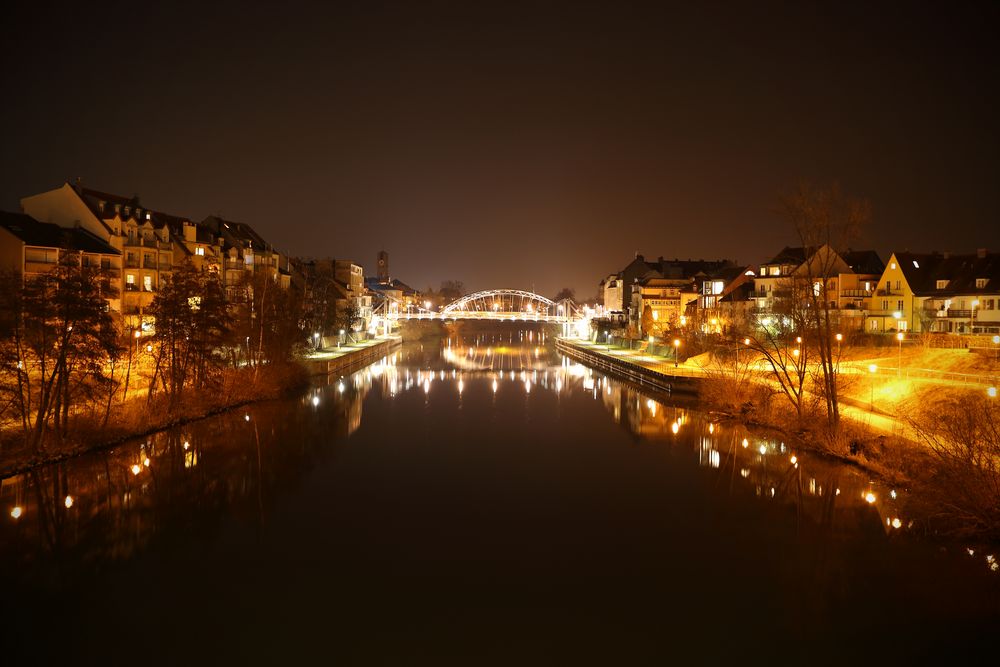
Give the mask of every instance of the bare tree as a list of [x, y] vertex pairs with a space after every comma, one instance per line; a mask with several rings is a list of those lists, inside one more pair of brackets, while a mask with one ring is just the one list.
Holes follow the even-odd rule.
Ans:
[[844, 196], [837, 184], [820, 187], [802, 185], [781, 200], [780, 211], [794, 229], [805, 252], [806, 259], [791, 280], [806, 283], [793, 288], [795, 298], [804, 300], [806, 307], [800, 330], [816, 353], [820, 369], [821, 391], [826, 407], [828, 425], [833, 433], [838, 430], [840, 421], [837, 376], [839, 364], [834, 351], [841, 349], [834, 342], [839, 322], [836, 297], [838, 293], [837, 276], [848, 269], [841, 256], [860, 235], [861, 229], [871, 221], [871, 208], [868, 201]]

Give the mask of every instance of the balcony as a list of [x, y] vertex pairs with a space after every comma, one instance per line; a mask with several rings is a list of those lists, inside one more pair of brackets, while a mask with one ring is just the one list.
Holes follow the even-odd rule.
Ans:
[[862, 289], [845, 289], [840, 291], [840, 296], [843, 298], [869, 298], [871, 295], [871, 291]]
[[969, 309], [948, 309], [945, 317], [952, 318], [958, 318], [971, 319], [973, 310]]
[[876, 295], [881, 297], [890, 296], [903, 296], [902, 290], [900, 289], [883, 288], [876, 291]]
[[161, 250], [171, 250], [173, 246], [172, 242], [167, 241], [167, 242], [156, 239], [151, 239], [131, 237], [126, 237], [124, 243], [125, 248], [126, 247], [153, 248]]

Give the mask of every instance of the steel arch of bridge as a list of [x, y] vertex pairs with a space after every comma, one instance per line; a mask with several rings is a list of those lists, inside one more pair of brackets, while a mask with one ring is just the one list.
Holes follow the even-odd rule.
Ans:
[[543, 296], [528, 291], [509, 289], [495, 289], [475, 292], [462, 297], [444, 307], [441, 312], [442, 317], [448, 317], [466, 313], [472, 314], [477, 313], [488, 317], [492, 315], [549, 316], [556, 315], [549, 310], [557, 304]]

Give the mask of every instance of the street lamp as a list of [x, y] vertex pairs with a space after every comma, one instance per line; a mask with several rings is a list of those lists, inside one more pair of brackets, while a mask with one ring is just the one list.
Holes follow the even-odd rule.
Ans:
[[899, 332], [895, 335], [898, 342], [899, 355], [898, 370], [898, 376], [901, 376], [902, 361], [901, 348], [901, 344], [905, 337], [903, 332]]
[[314, 341], [314, 345], [315, 349], [319, 350], [319, 339], [320, 335], [318, 331], [313, 334]]
[[871, 380], [870, 384], [871, 388], [870, 397], [870, 411], [873, 412], [873, 402], [874, 380], [874, 376], [878, 369], [877, 364], [870, 364], [868, 368], [871, 376]]
[[679, 367], [678, 366], [679, 347], [681, 343], [680, 340], [675, 338], [673, 341], [673, 344], [675, 352], [674, 356], [675, 358], [675, 368]]
[[837, 359], [837, 366], [839, 370], [839, 364], [841, 356], [841, 345], [843, 338], [842, 333], [837, 333], [835, 337], [838, 344]]

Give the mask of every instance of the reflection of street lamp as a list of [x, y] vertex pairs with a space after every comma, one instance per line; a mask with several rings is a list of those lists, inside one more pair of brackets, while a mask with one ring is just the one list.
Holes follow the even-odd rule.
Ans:
[[901, 345], [904, 338], [905, 337], [903, 332], [897, 332], [896, 336], [898, 343], [899, 354], [898, 371], [898, 375], [901, 376], [902, 361], [901, 350]]
[[673, 344], [675, 352], [674, 356], [675, 358], [675, 368], [678, 367], [679, 345], [680, 347], [681, 341], [675, 338], [673, 341]]
[[877, 364], [870, 364], [868, 368], [871, 375], [871, 380], [870, 411], [874, 412], [873, 411], [873, 402], [874, 380], [874, 376], [878, 369]]

